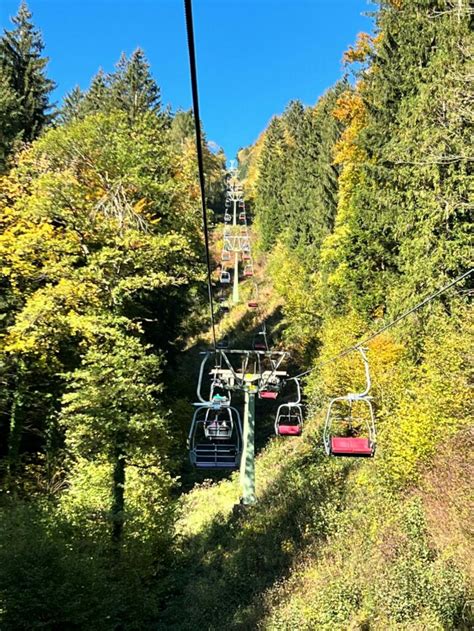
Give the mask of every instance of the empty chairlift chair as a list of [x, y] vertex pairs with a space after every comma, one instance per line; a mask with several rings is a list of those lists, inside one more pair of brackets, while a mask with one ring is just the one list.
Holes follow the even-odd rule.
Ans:
[[246, 277], [252, 277], [254, 274], [253, 265], [251, 264], [246, 264], [243, 271], [243, 276]]
[[280, 391], [281, 387], [281, 383], [279, 377], [274, 376], [267, 380], [262, 384], [260, 386], [258, 395], [260, 399], [269, 400], [276, 400]]
[[239, 221], [244, 222], [246, 221], [246, 213], [244, 212], [240, 212], [239, 215]]
[[249, 300], [248, 301], [247, 306], [251, 309], [257, 309], [259, 305], [258, 300], [258, 287], [256, 283], [254, 281], [253, 287], [253, 291], [251, 296]]
[[375, 454], [376, 442], [376, 431], [373, 407], [369, 393], [371, 385], [369, 364], [364, 349], [358, 347], [365, 366], [366, 384], [365, 390], [360, 393], [350, 393], [345, 396], [335, 398], [330, 401], [326, 417], [323, 435], [324, 447], [327, 455], [355, 457], [371, 457]]
[[297, 389], [297, 397], [296, 401], [281, 404], [277, 411], [275, 422], [275, 434], [281, 436], [299, 436], [302, 434], [303, 420], [303, 415], [301, 403], [301, 394], [300, 385], [298, 379], [294, 379]]
[[231, 252], [225, 249], [222, 252], [221, 259], [223, 262], [227, 262], [231, 260]]
[[230, 343], [229, 338], [228, 336], [225, 336], [216, 342], [216, 347], [223, 350], [229, 348]]
[[252, 345], [253, 350], [260, 351], [268, 351], [268, 346], [266, 338], [266, 335], [264, 331], [260, 331], [260, 332], [255, 335], [254, 334]]

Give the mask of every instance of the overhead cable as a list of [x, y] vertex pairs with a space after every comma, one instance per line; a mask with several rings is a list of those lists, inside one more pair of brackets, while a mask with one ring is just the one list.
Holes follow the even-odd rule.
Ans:
[[373, 339], [394, 326], [407, 317], [421, 308], [470, 275], [474, 272], [474, 268], [470, 269], [461, 275], [422, 300], [421, 302], [407, 310], [385, 325], [375, 332], [354, 345], [345, 349], [335, 356], [312, 368], [291, 378], [298, 379], [324, 366], [344, 357], [359, 348], [364, 346]]
[[206, 202], [205, 182], [201, 127], [200, 120], [198, 90], [196, 57], [195, 50], [192, 5], [192, 0], [184, 0], [189, 58], [194, 120], [196, 140], [196, 145], [198, 166], [204, 236], [207, 270], [207, 277], [208, 293], [213, 344], [215, 352], [217, 350], [216, 339], [214, 309], [212, 290], [212, 280], [211, 261], [209, 243], [209, 237]]

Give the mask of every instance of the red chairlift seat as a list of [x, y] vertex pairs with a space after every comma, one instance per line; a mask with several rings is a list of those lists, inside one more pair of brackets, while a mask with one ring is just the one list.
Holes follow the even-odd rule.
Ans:
[[264, 390], [259, 392], [259, 399], [275, 400], [278, 396], [278, 392], [274, 391], [266, 390]]
[[252, 266], [246, 266], [243, 273], [244, 277], [252, 277], [253, 275], [253, 270]]
[[284, 436], [300, 436], [302, 433], [302, 427], [299, 425], [279, 425], [278, 430], [278, 434]]
[[255, 301], [249, 301], [248, 303], [248, 307], [251, 308], [256, 308], [258, 307], [258, 303]]
[[369, 457], [374, 456], [374, 449], [369, 439], [360, 437], [339, 437], [333, 436], [331, 439], [331, 454], [335, 456]]

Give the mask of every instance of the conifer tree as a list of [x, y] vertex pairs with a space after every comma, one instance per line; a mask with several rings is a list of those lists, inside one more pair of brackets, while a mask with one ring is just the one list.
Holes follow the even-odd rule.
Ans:
[[118, 62], [116, 72], [111, 76], [110, 91], [113, 106], [126, 112], [132, 121], [140, 114], [149, 111], [159, 113], [161, 108], [160, 89], [151, 74], [149, 65], [142, 49], [137, 48], [128, 60], [124, 53]]
[[5, 164], [8, 155], [11, 150], [13, 143], [19, 132], [20, 126], [20, 121], [21, 113], [18, 104], [17, 96], [11, 86], [7, 76], [0, 66], [0, 167]]
[[25, 2], [21, 3], [17, 16], [11, 19], [16, 28], [10, 31], [5, 30], [0, 42], [0, 67], [16, 97], [18, 110], [17, 122], [7, 138], [11, 145], [15, 137], [20, 136], [23, 141], [30, 142], [37, 137], [45, 125], [51, 121], [49, 95], [54, 87], [54, 82], [47, 78], [45, 71], [48, 59], [42, 56], [44, 45], [40, 34], [31, 21], [32, 15]]
[[85, 97], [79, 86], [75, 86], [71, 92], [66, 95], [59, 115], [62, 122], [66, 123], [78, 117], [82, 109], [83, 109]]

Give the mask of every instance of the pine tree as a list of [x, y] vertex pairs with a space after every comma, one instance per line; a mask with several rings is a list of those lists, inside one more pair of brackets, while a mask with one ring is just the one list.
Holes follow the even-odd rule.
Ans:
[[25, 2], [21, 3], [17, 16], [11, 19], [16, 28], [10, 31], [5, 30], [3, 36], [0, 40], [0, 66], [18, 100], [19, 113], [18, 118], [18, 128], [14, 136], [20, 134], [23, 141], [30, 142], [37, 137], [43, 128], [52, 120], [52, 115], [47, 111], [50, 110], [49, 95], [54, 87], [54, 82], [47, 78], [45, 71], [48, 59], [41, 56], [44, 46], [40, 33], [34, 26], [31, 20], [32, 16]]
[[63, 106], [60, 111], [59, 116], [61, 121], [66, 123], [78, 118], [84, 106], [85, 97], [79, 86], [75, 86], [72, 91], [65, 96]]
[[259, 166], [260, 174], [257, 182], [255, 206], [256, 210], [256, 219], [260, 228], [261, 242], [264, 249], [269, 250], [274, 244], [285, 223], [283, 195], [286, 174], [287, 152], [284, 124], [280, 118], [274, 117], [271, 121], [265, 134], [265, 139], [259, 159]]
[[113, 106], [128, 113], [129, 117], [132, 121], [140, 114], [150, 111], [159, 113], [161, 108], [160, 89], [150, 73], [150, 67], [142, 49], [137, 48], [128, 60], [123, 53], [117, 65], [117, 71], [110, 77], [111, 97]]
[[17, 96], [11, 87], [7, 76], [0, 66], [0, 172], [4, 166], [15, 140], [19, 136], [21, 113], [18, 104]]

